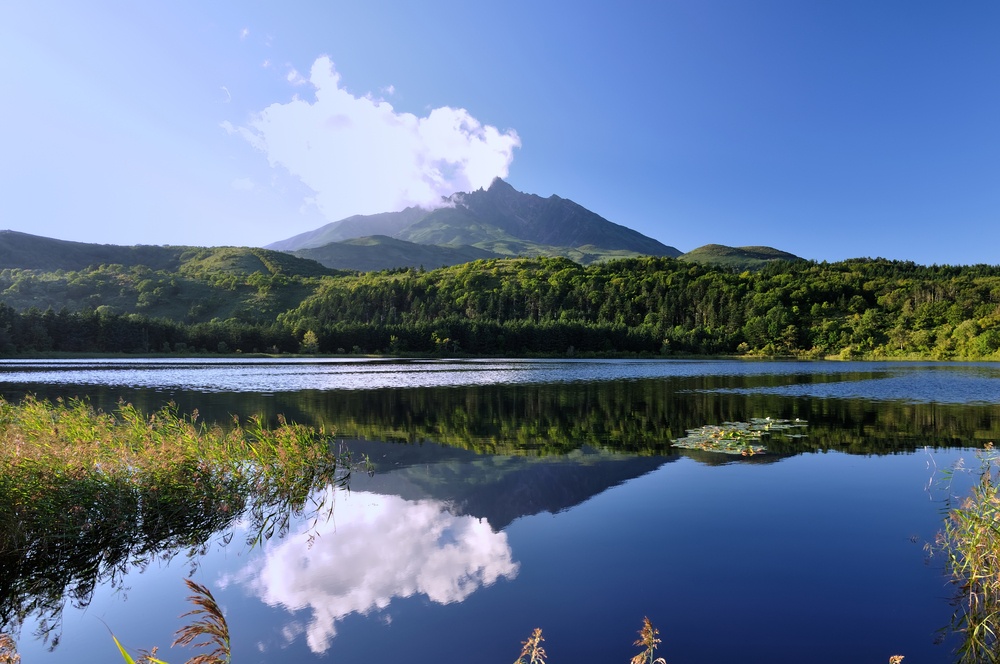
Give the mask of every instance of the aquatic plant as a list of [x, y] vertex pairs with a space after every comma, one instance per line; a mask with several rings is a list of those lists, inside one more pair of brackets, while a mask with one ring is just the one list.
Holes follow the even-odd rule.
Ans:
[[541, 628], [535, 628], [531, 635], [526, 641], [522, 642], [522, 650], [520, 655], [514, 664], [545, 664], [545, 660], [546, 654], [544, 648], [541, 644], [544, 640]]
[[17, 651], [16, 644], [12, 637], [5, 633], [0, 633], [0, 664], [20, 664], [21, 659]]
[[[952, 581], [958, 589], [954, 601], [955, 608], [950, 629], [963, 635], [958, 651], [959, 661], [965, 663], [995, 662], [1000, 660], [1000, 550], [1000, 472], [997, 453], [992, 443], [988, 443], [980, 454], [979, 474], [968, 495], [961, 499], [957, 506], [952, 506], [952, 498], [948, 497], [948, 508], [943, 530], [939, 533], [931, 551], [945, 554]], [[945, 475], [948, 480], [954, 469]]]
[[[171, 646], [178, 645], [199, 647], [214, 646], [212, 651], [207, 654], [201, 654], [189, 659], [187, 664], [227, 664], [231, 657], [230, 636], [227, 622], [223, 613], [208, 588], [189, 579], [184, 580], [193, 593], [186, 599], [197, 607], [180, 617], [198, 616], [197, 620], [177, 631], [177, 637]], [[195, 643], [197, 638], [204, 638], [205, 640]]]
[[661, 657], [654, 659], [656, 647], [662, 642], [658, 637], [659, 631], [653, 627], [648, 617], [644, 617], [643, 627], [639, 631], [640, 638], [635, 641], [633, 645], [642, 647], [644, 649], [632, 658], [631, 664], [666, 664], [665, 659]]
[[[654, 627], [648, 617], [644, 617], [642, 628], [638, 631], [639, 637], [633, 645], [641, 647], [641, 651], [630, 660], [630, 664], [666, 664], [666, 660], [662, 657], [655, 657], [655, 650], [662, 641], [659, 637], [659, 630]], [[523, 642], [521, 654], [513, 664], [546, 664], [545, 660], [546, 654], [541, 645], [543, 640], [541, 628], [535, 628], [529, 638]], [[894, 655], [889, 657], [888, 664], [901, 664], [904, 659], [904, 655]]]
[[[186, 599], [196, 607], [179, 617], [198, 616], [198, 619], [178, 629], [172, 647], [177, 645], [199, 647], [215, 646], [211, 652], [198, 654], [188, 659], [185, 664], [228, 664], [231, 660], [231, 648], [228, 624], [221, 609], [208, 588], [189, 579], [185, 579], [185, 583], [193, 594]], [[154, 647], [149, 651], [141, 651], [141, 656], [135, 660], [112, 632], [112, 638], [126, 664], [168, 664], [156, 656], [158, 648]], [[206, 639], [194, 644], [199, 637]]]
[[[652, 624], [648, 617], [644, 617], [642, 628], [638, 632], [640, 638], [635, 641], [633, 645], [642, 647], [644, 649], [630, 660], [630, 664], [666, 664], [664, 657], [655, 658], [655, 651], [662, 640], [658, 638], [659, 632]], [[544, 640], [541, 628], [535, 628], [529, 638], [523, 642], [521, 654], [513, 664], [545, 664], [546, 653], [541, 644]]]
[[37, 635], [57, 645], [63, 605], [86, 606], [98, 584], [117, 585], [127, 569], [183, 554], [192, 560], [216, 538], [228, 543], [237, 520], [248, 523], [248, 545], [287, 532], [291, 518], [309, 513], [318, 519], [332, 510], [333, 489], [346, 485], [353, 470], [367, 465], [334, 446], [326, 431], [283, 422], [271, 430], [258, 419], [234, 423], [226, 429], [199, 424], [196, 412], [182, 417], [172, 405], [147, 416], [124, 402], [111, 414], [97, 411], [81, 400], [50, 402], [29, 398], [16, 405], [0, 399], [0, 569], [0, 630], [16, 631], [29, 615], [37, 616]]
[[802, 437], [800, 433], [787, 433], [791, 429], [807, 427], [807, 422], [797, 418], [793, 420], [767, 418], [754, 418], [747, 422], [724, 422], [720, 425], [707, 425], [686, 431], [687, 436], [674, 440], [671, 446], [681, 448], [692, 449], [746, 456], [752, 456], [766, 452], [767, 448], [759, 442], [764, 435], [779, 433], [791, 438]]

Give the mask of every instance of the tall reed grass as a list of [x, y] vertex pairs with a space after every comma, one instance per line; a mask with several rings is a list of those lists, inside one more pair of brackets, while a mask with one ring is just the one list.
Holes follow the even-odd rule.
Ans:
[[21, 659], [17, 651], [16, 644], [11, 636], [7, 634], [0, 634], [0, 664], [20, 664]]
[[[666, 660], [662, 657], [656, 657], [655, 652], [662, 641], [659, 637], [659, 630], [654, 627], [649, 618], [645, 617], [637, 639], [633, 645], [641, 648], [640, 652], [632, 657], [629, 664], [666, 664]], [[541, 628], [535, 628], [527, 640], [522, 643], [522, 650], [518, 658], [512, 664], [547, 664], [547, 655], [542, 644], [544, 640]], [[905, 656], [900, 655], [893, 655], [888, 658], [889, 664], [901, 664]]]
[[[190, 616], [198, 618], [176, 631], [176, 637], [171, 646], [212, 647], [209, 653], [200, 653], [188, 659], [184, 664], [229, 664], [231, 660], [231, 643], [228, 623], [219, 605], [208, 588], [189, 579], [184, 580], [192, 594], [186, 599], [195, 607], [180, 617], [184, 618]], [[134, 659], [113, 634], [112, 636], [125, 664], [168, 664], [157, 656], [157, 648], [141, 652], [139, 659]]]
[[[655, 658], [655, 651], [661, 642], [658, 637], [659, 631], [654, 627], [647, 616], [643, 621], [643, 625], [639, 632], [639, 638], [632, 645], [639, 646], [643, 649], [630, 660], [630, 664], [666, 664], [664, 657]], [[521, 654], [513, 664], [546, 664], [546, 652], [541, 644], [544, 640], [541, 628], [535, 628], [527, 640], [523, 642]]]
[[271, 429], [258, 418], [234, 422], [226, 428], [199, 423], [197, 412], [185, 417], [172, 405], [146, 416], [124, 402], [112, 413], [99, 412], [82, 400], [50, 402], [29, 397], [17, 404], [0, 399], [0, 570], [0, 632], [16, 632], [29, 614], [37, 617], [37, 635], [57, 643], [65, 602], [85, 607], [98, 584], [116, 584], [127, 570], [166, 557], [185, 555], [192, 559], [216, 538], [227, 539], [240, 519], [249, 524], [248, 544], [286, 533], [293, 518], [309, 513], [318, 519], [331, 512], [333, 492], [319, 489], [344, 487], [355, 470], [368, 467], [367, 460], [356, 460], [335, 446], [328, 432], [283, 421]]
[[948, 498], [946, 519], [932, 549], [932, 553], [942, 552], [946, 557], [951, 579], [957, 590], [954, 600], [955, 609], [950, 629], [963, 635], [957, 652], [960, 663], [1000, 662], [1000, 546], [1000, 458], [990, 442], [979, 455], [978, 477], [967, 496], [960, 499]]

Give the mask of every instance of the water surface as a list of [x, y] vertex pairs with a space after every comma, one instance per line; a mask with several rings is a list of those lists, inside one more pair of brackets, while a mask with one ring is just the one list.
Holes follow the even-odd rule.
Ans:
[[[628, 661], [644, 615], [661, 630], [663, 656], [672, 663], [738, 661], [802, 662], [884, 661], [897, 652], [911, 661], [947, 661], [956, 639], [938, 635], [952, 614], [940, 560], [928, 559], [923, 547], [940, 528], [945, 487], [935, 483], [939, 469], [975, 461], [975, 447], [1000, 436], [1000, 366], [983, 364], [698, 361], [200, 360], [0, 362], [0, 392], [5, 398], [82, 396], [111, 411], [121, 398], [150, 411], [169, 401], [214, 423], [259, 413], [273, 422], [279, 414], [336, 432], [339, 442], [375, 460], [375, 475], [352, 477], [351, 491], [338, 493], [332, 519], [297, 524], [289, 535], [249, 551], [237, 535], [226, 547], [216, 540], [192, 563], [181, 557], [131, 570], [64, 610], [55, 650], [30, 635], [39, 626], [28, 619], [18, 640], [25, 661], [108, 661], [116, 656], [103, 621], [130, 647], [167, 646], [186, 606], [181, 579], [190, 573], [217, 592], [233, 631], [234, 661], [441, 661], [512, 662], [533, 627], [543, 627], [550, 661]], [[668, 442], [696, 426], [767, 416], [808, 419], [807, 437], [773, 442], [772, 454], [748, 459], [671, 449]], [[160, 650], [168, 661], [183, 661], [184, 654]]]

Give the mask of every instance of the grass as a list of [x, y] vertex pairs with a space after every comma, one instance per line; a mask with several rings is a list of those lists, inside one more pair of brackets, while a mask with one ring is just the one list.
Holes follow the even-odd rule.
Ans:
[[[185, 582], [193, 594], [187, 598], [196, 607], [180, 617], [197, 616], [198, 619], [178, 630], [176, 638], [172, 645], [200, 647], [213, 647], [212, 651], [206, 654], [200, 654], [188, 660], [188, 664], [227, 664], [231, 658], [231, 649], [228, 625], [224, 615], [209, 589], [187, 578]], [[197, 638], [205, 640], [196, 642]]]
[[267, 428], [258, 417], [224, 428], [199, 424], [196, 412], [182, 417], [172, 405], [147, 416], [123, 402], [114, 413], [103, 413], [78, 400], [50, 402], [29, 398], [17, 405], [0, 399], [0, 569], [0, 632], [17, 631], [28, 615], [37, 617], [37, 636], [57, 644], [65, 602], [85, 607], [98, 584], [117, 586], [127, 569], [183, 554], [192, 559], [216, 539], [228, 541], [238, 520], [249, 524], [247, 540], [250, 545], [287, 532], [292, 520], [308, 513], [318, 520], [332, 512], [333, 489], [345, 485], [358, 465], [345, 451], [336, 449], [326, 431], [280, 421], [279, 427]]
[[658, 637], [659, 631], [653, 627], [648, 617], [644, 617], [643, 627], [639, 631], [640, 638], [635, 641], [633, 645], [639, 646], [643, 649], [631, 659], [631, 664], [667, 664], [662, 657], [654, 659], [656, 647], [662, 642]]
[[[641, 648], [640, 652], [631, 658], [630, 664], [666, 664], [666, 660], [662, 657], [656, 657], [655, 652], [661, 642], [658, 629], [653, 626], [649, 618], [644, 617], [642, 628], [638, 631], [639, 637], [633, 645]], [[546, 664], [546, 652], [541, 644], [544, 640], [541, 628], [535, 628], [527, 640], [523, 642], [521, 654], [513, 664]], [[893, 655], [888, 658], [889, 664], [902, 664], [904, 656], [900, 655]]]
[[541, 644], [544, 640], [541, 628], [535, 628], [532, 633], [526, 641], [522, 642], [522, 650], [519, 657], [513, 664], [546, 664], [545, 661], [546, 654], [544, 648]]
[[[196, 607], [180, 617], [196, 616], [197, 619], [177, 630], [175, 639], [171, 646], [213, 647], [210, 652], [197, 654], [187, 660], [185, 664], [229, 664], [231, 660], [231, 645], [228, 624], [221, 609], [208, 588], [189, 579], [184, 582], [193, 593], [186, 599]], [[157, 656], [158, 649], [154, 647], [149, 651], [142, 651], [138, 659], [133, 658], [113, 633], [112, 638], [125, 664], [168, 664]], [[196, 639], [205, 639], [196, 643]]]
[[17, 652], [16, 643], [10, 635], [5, 633], [0, 635], [0, 664], [20, 664], [21, 658]]
[[955, 610], [950, 629], [964, 635], [958, 650], [959, 663], [1000, 662], [1000, 538], [1000, 469], [997, 452], [990, 442], [980, 454], [979, 476], [968, 494], [955, 506], [950, 497], [944, 526], [932, 548], [933, 553], [943, 553], [956, 591], [954, 599]]
[[[662, 640], [658, 638], [659, 632], [652, 624], [649, 618], [645, 617], [643, 621], [643, 625], [639, 632], [639, 637], [633, 645], [641, 647], [641, 651], [630, 660], [630, 664], [666, 664], [664, 657], [655, 658], [655, 651]], [[541, 644], [544, 640], [541, 628], [535, 628], [530, 637], [522, 643], [522, 652], [514, 664], [546, 664], [546, 653]]]

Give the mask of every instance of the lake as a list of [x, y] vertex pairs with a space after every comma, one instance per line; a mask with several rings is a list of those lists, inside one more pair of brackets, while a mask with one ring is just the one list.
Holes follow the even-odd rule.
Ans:
[[[24, 662], [119, 662], [108, 628], [132, 651], [157, 645], [168, 662], [182, 662], [191, 653], [167, 648], [188, 607], [183, 579], [189, 576], [210, 587], [228, 615], [235, 662], [461, 661], [510, 664], [535, 626], [543, 629], [549, 662], [629, 662], [644, 615], [660, 630], [660, 654], [673, 664], [737, 661], [880, 662], [902, 653], [908, 662], [949, 661], [958, 639], [947, 632], [953, 594], [940, 557], [928, 557], [925, 546], [941, 528], [945, 497], [968, 486], [962, 473], [948, 486], [941, 472], [961, 462], [975, 469], [977, 448], [1000, 437], [1000, 365], [938, 363], [564, 360], [225, 359], [0, 361], [0, 395], [11, 401], [29, 394], [51, 399], [83, 396], [105, 411], [124, 400], [150, 413], [169, 402], [209, 423], [254, 415], [326, 427], [346, 449], [371, 457], [375, 473], [352, 475], [349, 491], [335, 492], [331, 518], [296, 522], [287, 535], [250, 549], [241, 532], [216, 534], [196, 556], [169, 550], [119, 572], [96, 571], [98, 583], [69, 588], [61, 612], [28, 615], [17, 638]], [[763, 437], [769, 453], [745, 457], [669, 446], [689, 429], [766, 417], [806, 421], [799, 434]]]

